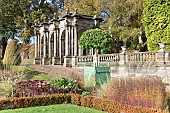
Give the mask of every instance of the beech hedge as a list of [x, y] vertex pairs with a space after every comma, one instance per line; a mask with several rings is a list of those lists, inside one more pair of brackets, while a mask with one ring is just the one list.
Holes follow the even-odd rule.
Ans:
[[51, 94], [53, 95], [48, 95], [42, 96], [44, 95], [38, 96], [21, 98], [17, 98], [5, 99], [0, 100], [0, 110], [9, 109], [23, 108], [28, 107], [39, 106], [43, 106], [55, 104], [64, 104], [62, 103], [68, 104], [72, 104], [76, 105], [81, 106], [98, 109], [98, 110], [105, 111], [111, 113], [118, 113], [122, 112], [129, 113], [166, 113], [166, 111], [161, 110], [161, 109], [136, 107], [124, 104], [121, 104], [117, 102], [104, 99], [105, 98], [100, 98], [89, 96], [84, 96], [76, 94]]

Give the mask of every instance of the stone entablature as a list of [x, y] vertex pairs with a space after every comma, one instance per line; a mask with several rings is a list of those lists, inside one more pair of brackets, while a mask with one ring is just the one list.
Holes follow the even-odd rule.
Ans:
[[[36, 36], [35, 43], [35, 58], [34, 63], [37, 64], [49, 65], [54, 64], [52, 65], [58, 64], [62, 64], [66, 66], [74, 66], [75, 64], [75, 59], [77, 56], [81, 56], [83, 54], [83, 50], [78, 46], [78, 40], [81, 36], [83, 32], [89, 29], [95, 28], [99, 27], [101, 21], [103, 21], [102, 18], [99, 18], [95, 16], [90, 16], [78, 14], [77, 10], [72, 14], [70, 14], [67, 9], [66, 14], [60, 18], [56, 17], [48, 22], [45, 22], [38, 25], [34, 25], [34, 31]], [[89, 53], [94, 53], [92, 52], [91, 52]]]

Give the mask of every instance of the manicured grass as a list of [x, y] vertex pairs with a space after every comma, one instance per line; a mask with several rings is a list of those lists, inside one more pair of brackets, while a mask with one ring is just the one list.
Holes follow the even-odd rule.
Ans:
[[24, 108], [9, 110], [4, 110], [0, 111], [0, 113], [106, 113], [106, 112], [93, 109], [89, 108], [87, 108], [79, 106], [67, 104], [59, 104], [61, 105], [56, 105], [44, 106], [34, 107]]

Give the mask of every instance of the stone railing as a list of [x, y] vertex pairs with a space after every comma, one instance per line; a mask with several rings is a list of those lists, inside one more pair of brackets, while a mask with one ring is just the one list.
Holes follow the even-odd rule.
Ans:
[[98, 61], [101, 62], [111, 62], [109, 61], [114, 62], [119, 62], [120, 58], [119, 59], [119, 54], [104, 54], [102, 55], [98, 55]]
[[127, 54], [127, 59], [128, 63], [130, 61], [142, 62], [151, 61], [153, 62], [156, 61], [156, 53], [154, 52], [140, 52], [136, 53], [131, 53]]
[[93, 56], [91, 55], [87, 55], [89, 56], [77, 56], [77, 63], [82, 63], [89, 62], [93, 62]]
[[123, 65], [129, 62], [129, 63], [132, 62], [137, 62], [135, 63], [144, 62], [148, 62], [163, 64], [170, 64], [170, 52], [165, 51], [162, 47], [158, 52], [144, 52], [128, 53], [125, 48], [125, 47], [123, 48], [122, 46], [122, 51], [121, 53], [109, 54], [99, 54], [85, 56], [77, 56], [76, 62], [76, 66], [78, 64], [84, 65], [83, 64], [91, 65], [95, 65], [97, 64], [102, 65], [107, 63], [114, 64], [118, 64]]

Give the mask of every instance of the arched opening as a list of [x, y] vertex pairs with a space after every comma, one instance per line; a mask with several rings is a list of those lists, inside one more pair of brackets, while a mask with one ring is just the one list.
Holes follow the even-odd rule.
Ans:
[[43, 49], [44, 45], [44, 34], [41, 38], [40, 44], [41, 42], [40, 47], [40, 58], [43, 58], [43, 53], [44, 53]]
[[50, 45], [49, 43], [50, 48], [49, 50], [50, 52], [50, 56], [49, 54], [50, 58], [54, 56], [54, 33], [52, 33], [50, 38], [49, 41]]

